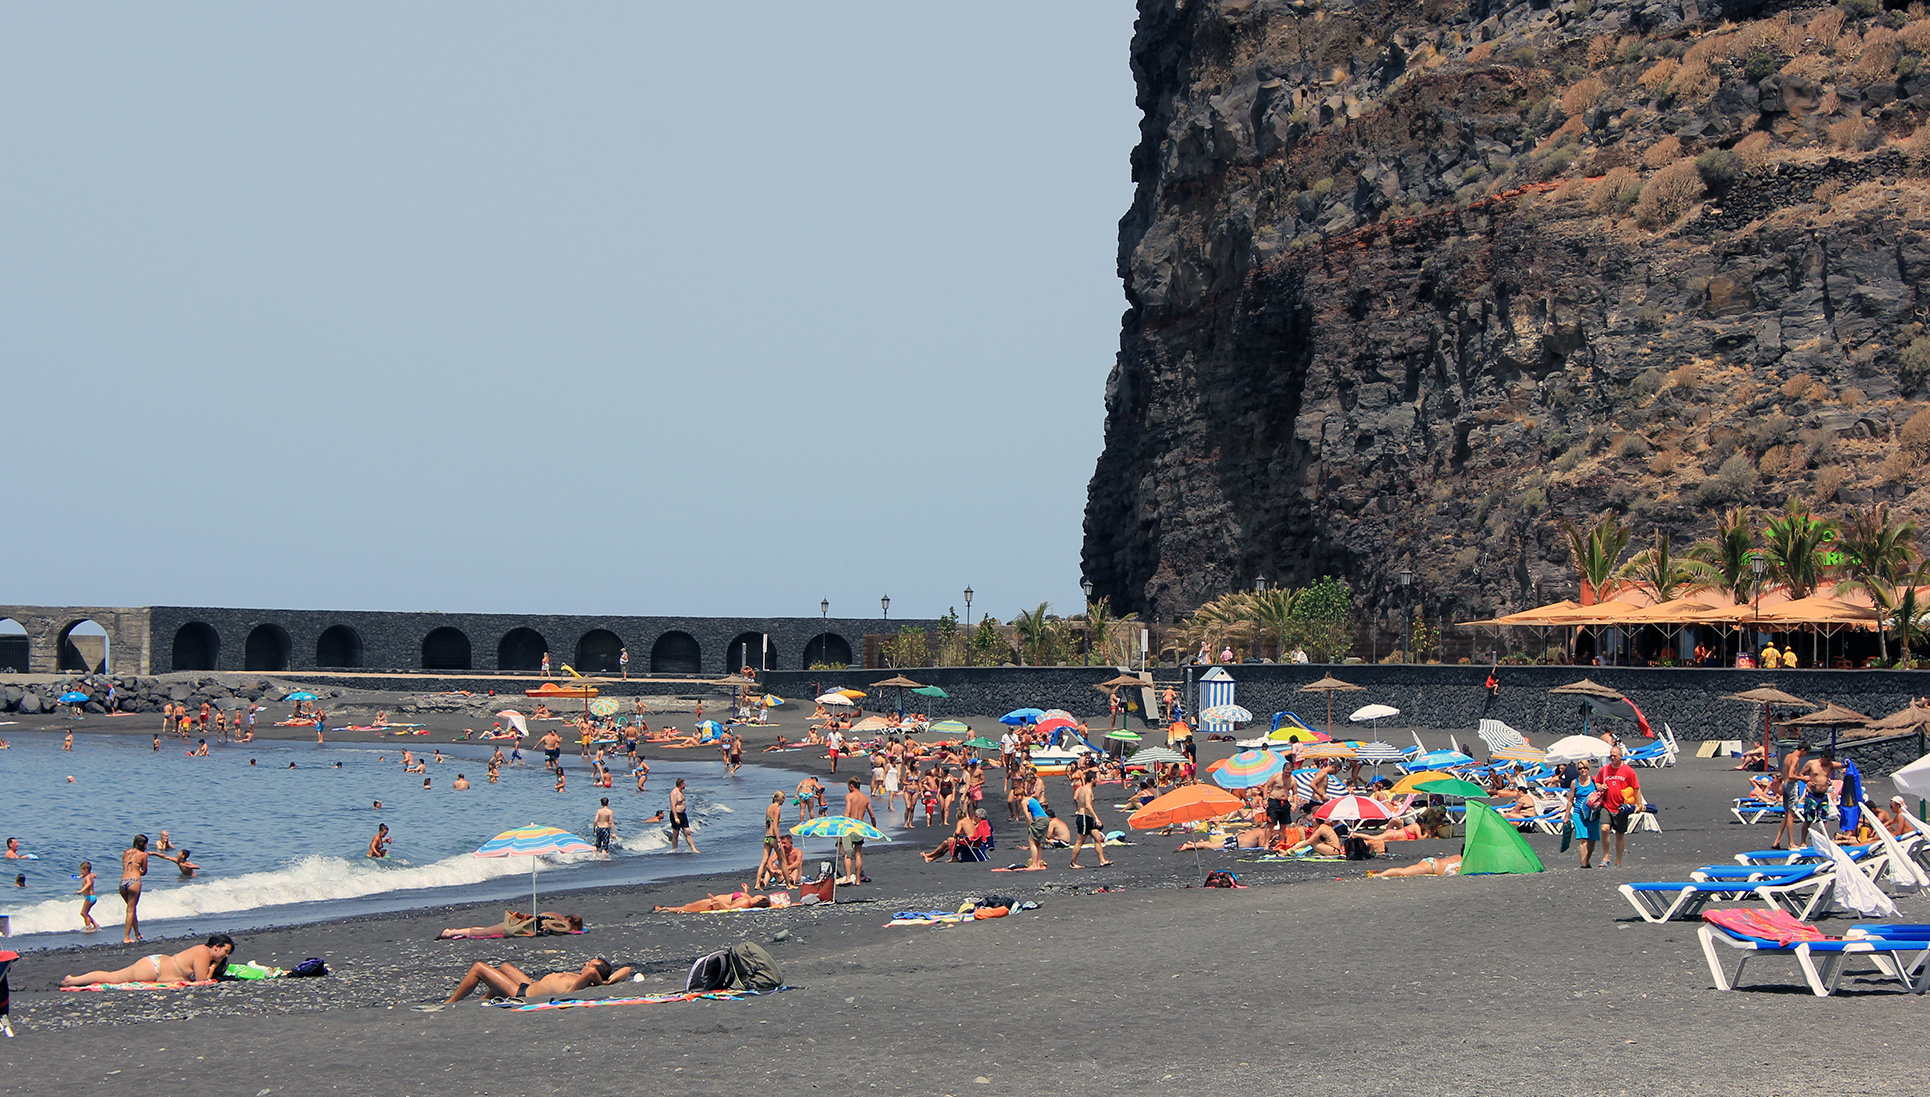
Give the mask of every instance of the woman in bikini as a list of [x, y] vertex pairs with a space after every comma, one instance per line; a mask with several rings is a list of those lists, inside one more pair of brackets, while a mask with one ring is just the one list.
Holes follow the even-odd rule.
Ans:
[[79, 975], [64, 976], [59, 984], [63, 987], [88, 986], [100, 984], [139, 983], [206, 982], [216, 977], [225, 966], [234, 949], [234, 942], [227, 934], [214, 934], [207, 938], [207, 942], [173, 955], [155, 954], [142, 957], [127, 967], [114, 971], [94, 971]]
[[1426, 857], [1416, 864], [1383, 870], [1376, 872], [1370, 871], [1367, 876], [1379, 878], [1406, 877], [1432, 875], [1446, 877], [1454, 876], [1459, 874], [1462, 858], [1459, 854], [1440, 858]]
[[445, 1004], [454, 1004], [484, 984], [499, 995], [518, 998], [570, 995], [584, 988], [620, 982], [631, 974], [633, 968], [626, 966], [612, 970], [609, 960], [598, 957], [574, 972], [555, 972], [539, 978], [532, 978], [512, 964], [504, 963], [496, 967], [480, 962], [474, 963]]
[[148, 870], [147, 835], [139, 834], [133, 838], [130, 849], [123, 853], [123, 868], [118, 890], [126, 906], [126, 919], [124, 933], [124, 944], [143, 940], [138, 923], [137, 910], [143, 879]]

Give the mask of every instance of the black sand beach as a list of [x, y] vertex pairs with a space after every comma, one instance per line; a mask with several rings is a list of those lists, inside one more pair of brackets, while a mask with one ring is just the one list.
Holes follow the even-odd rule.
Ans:
[[[1632, 836], [1626, 866], [1582, 871], [1544, 835], [1530, 839], [1550, 869], [1535, 876], [1368, 880], [1360, 863], [1244, 864], [1239, 853], [1206, 853], [1204, 866], [1238, 870], [1247, 890], [1201, 890], [1193, 853], [1174, 853], [1178, 839], [1138, 835], [1110, 869], [1067, 870], [1067, 851], [1049, 851], [1049, 872], [990, 872], [1022, 849], [1017, 828], [994, 813], [1002, 857], [987, 865], [925, 864], [916, 856], [924, 831], [866, 854], [873, 885], [840, 890], [837, 906], [711, 915], [653, 915], [649, 909], [736, 885], [741, 873], [629, 888], [546, 892], [545, 906], [582, 913], [591, 929], [581, 937], [436, 942], [438, 928], [500, 919], [500, 905], [471, 905], [245, 932], [236, 957], [286, 966], [321, 955], [332, 976], [166, 992], [63, 993], [53, 989], [62, 972], [128, 963], [140, 950], [115, 944], [26, 954], [13, 968], [15, 1039], [0, 1042], [0, 1090], [9, 1093], [408, 1094], [799, 1093], [864, 1089], [906, 1093], [1179, 1092], [1671, 1093], [1901, 1092], [1921, 1088], [1923, 1000], [1850, 975], [1834, 999], [1813, 999], [1790, 959], [1756, 960], [1740, 993], [1713, 991], [1691, 924], [1645, 925], [1612, 889], [1625, 880], [1666, 879], [1770, 841], [1772, 828], [1737, 826], [1725, 810], [1743, 778], [1720, 762], [1690, 758], [1674, 769], [1641, 771], [1665, 832]], [[575, 967], [596, 954], [639, 967], [646, 981], [588, 995], [678, 990], [693, 957], [745, 939], [767, 946], [792, 989], [753, 999], [518, 1013], [466, 1003], [430, 1014], [409, 1007], [447, 994], [471, 961], [509, 959], [533, 973]], [[948, 908], [992, 892], [1040, 903], [1039, 910], [957, 927], [883, 928], [897, 909]], [[825, 774], [828, 764], [810, 754], [756, 755], [762, 761]], [[1383, 866], [1456, 849], [1459, 843], [1414, 842]], [[1927, 921], [1922, 899], [1903, 899], [1900, 920]], [[800, 721], [747, 735], [752, 751]]]

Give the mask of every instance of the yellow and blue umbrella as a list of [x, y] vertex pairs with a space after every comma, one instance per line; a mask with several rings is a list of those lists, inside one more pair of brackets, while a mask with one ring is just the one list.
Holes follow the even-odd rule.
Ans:
[[538, 911], [536, 885], [537, 858], [546, 855], [576, 854], [593, 852], [594, 847], [573, 833], [556, 828], [531, 823], [499, 834], [482, 845], [473, 855], [479, 857], [501, 857], [526, 856], [530, 858], [532, 882], [532, 912]]
[[844, 816], [827, 816], [810, 820], [792, 827], [790, 833], [798, 837], [843, 839], [852, 838], [864, 841], [892, 841], [888, 835], [862, 820]]
[[770, 708], [780, 707], [786, 703], [785, 699], [774, 694], [767, 693], [761, 699], [761, 703], [763, 707]]
[[1214, 782], [1225, 788], [1248, 788], [1263, 784], [1284, 768], [1285, 760], [1280, 754], [1270, 750], [1257, 749], [1243, 751], [1232, 756], [1213, 773]]

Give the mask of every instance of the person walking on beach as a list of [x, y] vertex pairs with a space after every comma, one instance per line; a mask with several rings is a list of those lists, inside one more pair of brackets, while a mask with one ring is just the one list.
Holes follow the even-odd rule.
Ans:
[[1803, 784], [1801, 777], [1804, 755], [1807, 750], [1807, 739], [1799, 739], [1795, 748], [1784, 753], [1779, 766], [1779, 791], [1783, 808], [1783, 818], [1772, 847], [1779, 850], [1798, 847], [1797, 836], [1801, 833], [1800, 806]]
[[822, 796], [822, 786], [814, 776], [807, 776], [798, 782], [795, 791], [795, 797], [799, 812], [799, 824], [805, 822], [814, 817], [816, 807]]
[[593, 818], [593, 832], [595, 848], [603, 858], [609, 858], [614, 830], [614, 811], [609, 807], [609, 797], [601, 797], [600, 806]]
[[[863, 791], [857, 778], [849, 778], [847, 782], [848, 791], [846, 795], [844, 813], [846, 817], [867, 822], [876, 827], [877, 821], [869, 796]], [[863, 838], [848, 837], [840, 841], [845, 850], [849, 871], [849, 883], [854, 885], [871, 881], [863, 873]]]
[[[1614, 864], [1618, 867], [1622, 864], [1624, 839], [1630, 822], [1643, 803], [1639, 782], [1633, 769], [1623, 760], [1623, 748], [1617, 743], [1611, 747], [1609, 757], [1603, 765], [1597, 778], [1597, 785], [1603, 796], [1603, 806], [1612, 835]], [[1604, 854], [1608, 842], [1604, 841]]]
[[626, 647], [620, 648], [619, 663], [621, 675], [623, 679], [627, 680], [627, 674], [630, 658]]
[[670, 811], [671, 851], [676, 852], [680, 833], [693, 855], [699, 852], [694, 842], [687, 813], [687, 800], [685, 792], [685, 778], [678, 777], [670, 797]]
[[1023, 802], [1030, 856], [1025, 869], [1030, 870], [1042, 870], [1047, 867], [1043, 854], [1043, 847], [1047, 839], [1051, 820], [1041, 799], [1029, 787]]
[[132, 840], [130, 849], [123, 853], [123, 867], [118, 891], [126, 906], [126, 918], [123, 943], [131, 943], [143, 940], [138, 923], [137, 910], [143, 880], [148, 870], [147, 835], [138, 833]]
[[1088, 771], [1075, 779], [1074, 797], [1075, 813], [1073, 830], [1074, 840], [1069, 867], [1076, 869], [1085, 868], [1079, 862], [1079, 855], [1089, 837], [1098, 855], [1100, 867], [1114, 863], [1104, 853], [1106, 838], [1093, 800], [1097, 776], [1096, 771]]
[[96, 901], [95, 891], [96, 877], [90, 861], [83, 861], [80, 867], [80, 886], [76, 894], [80, 895], [82, 899], [80, 914], [83, 925], [83, 931], [89, 933], [97, 931], [100, 927], [91, 916], [91, 911]]
[[542, 654], [540, 666], [540, 674], [542, 678], [547, 679], [552, 677], [551, 657], [549, 652], [546, 651]]
[[539, 747], [544, 751], [545, 763], [546, 767], [561, 773], [560, 757], [561, 737], [553, 727], [546, 730], [539, 742]]

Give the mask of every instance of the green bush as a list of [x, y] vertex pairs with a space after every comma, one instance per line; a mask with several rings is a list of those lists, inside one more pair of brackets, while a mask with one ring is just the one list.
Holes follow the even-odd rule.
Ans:
[[1743, 173], [1744, 167], [1740, 156], [1729, 149], [1716, 148], [1706, 151], [1695, 159], [1694, 164], [1704, 183], [1711, 188], [1722, 188], [1727, 186]]

